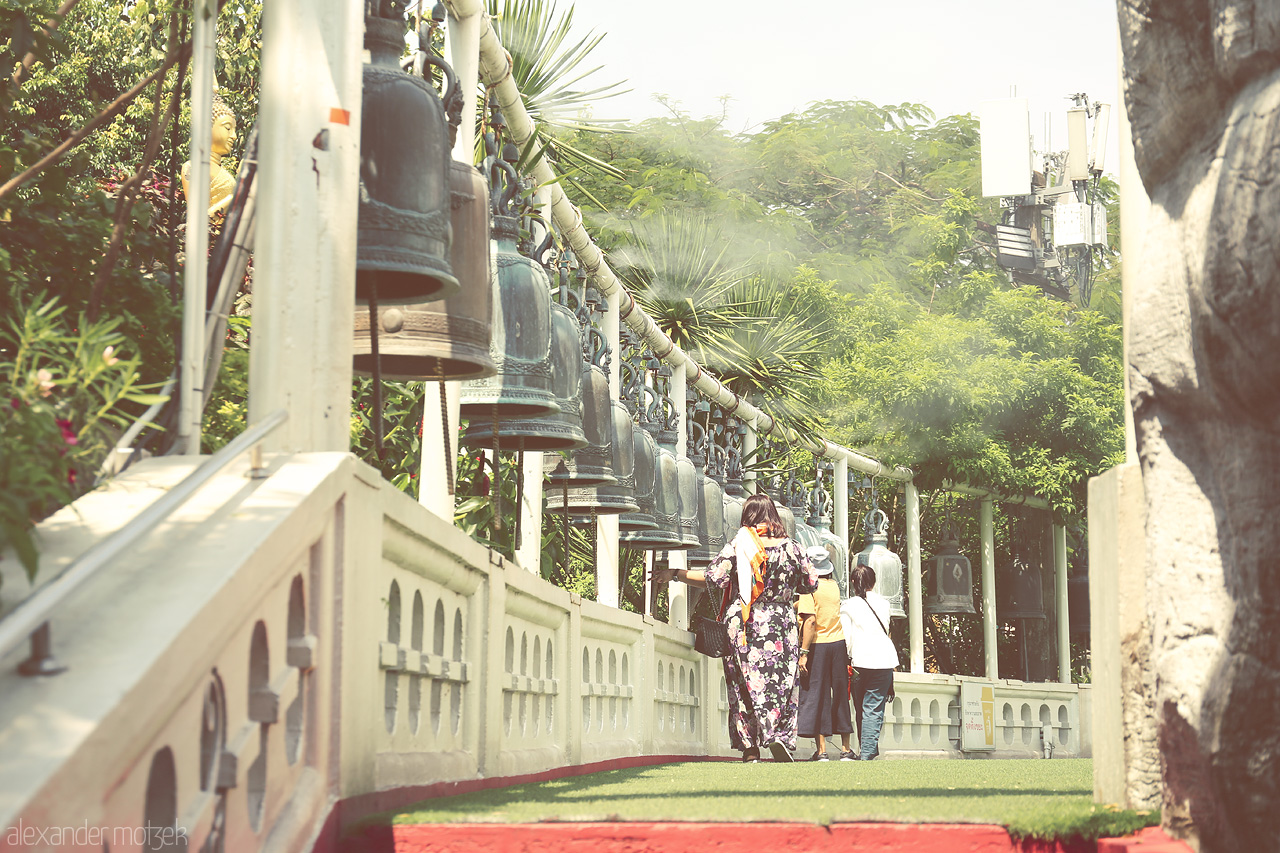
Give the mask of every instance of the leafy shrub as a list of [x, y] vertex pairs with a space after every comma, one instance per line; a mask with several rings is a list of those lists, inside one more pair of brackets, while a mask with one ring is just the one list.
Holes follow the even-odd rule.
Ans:
[[0, 545], [14, 548], [30, 580], [38, 572], [38, 552], [33, 533], [36, 522], [93, 487], [98, 469], [118, 434], [132, 419], [121, 410], [123, 405], [147, 406], [164, 400], [139, 383], [140, 357], [124, 353], [120, 317], [89, 323], [81, 313], [74, 324], [69, 322], [66, 307], [42, 294], [6, 320], [0, 353], [0, 449]]

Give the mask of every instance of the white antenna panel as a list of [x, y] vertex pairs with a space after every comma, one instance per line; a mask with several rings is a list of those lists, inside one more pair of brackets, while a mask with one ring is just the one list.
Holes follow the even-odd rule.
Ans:
[[1085, 180], [1089, 179], [1089, 140], [1087, 132], [1087, 111], [1083, 108], [1074, 108], [1067, 111], [1068, 146], [1067, 167], [1067, 180], [1072, 181]]
[[1090, 167], [1092, 171], [1099, 172], [1103, 171], [1103, 166], [1105, 157], [1110, 115], [1110, 106], [1106, 104], [1098, 104], [1094, 122], [1093, 132], [1090, 156]]
[[981, 102], [979, 106], [982, 182], [982, 194], [986, 197], [998, 197], [1027, 195], [1031, 193], [1032, 157], [1028, 102], [1025, 97]]

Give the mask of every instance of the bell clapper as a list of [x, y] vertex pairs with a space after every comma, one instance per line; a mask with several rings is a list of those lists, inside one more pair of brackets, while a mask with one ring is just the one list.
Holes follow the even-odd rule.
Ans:
[[374, 274], [370, 279], [369, 303], [370, 342], [373, 365], [373, 410], [370, 415], [374, 422], [375, 449], [378, 460], [383, 461], [385, 457], [385, 450], [383, 443], [381, 369], [378, 332], [379, 318], [376, 279]]
[[439, 390], [439, 398], [443, 438], [444, 462], [448, 487], [448, 494], [452, 497], [455, 493], [455, 487], [453, 467], [453, 452], [450, 434], [450, 426], [443, 360], [435, 357], [435, 361]]
[[518, 453], [516, 458], [517, 464], [517, 490], [515, 506], [515, 517], [514, 550], [519, 550], [522, 543], [522, 506], [524, 482], [524, 436], [517, 438]]

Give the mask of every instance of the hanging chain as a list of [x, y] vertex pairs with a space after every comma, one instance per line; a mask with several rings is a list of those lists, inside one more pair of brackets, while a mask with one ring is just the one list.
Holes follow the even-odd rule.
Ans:
[[370, 277], [369, 310], [369, 319], [371, 352], [373, 364], [373, 411], [370, 416], [374, 419], [375, 450], [377, 458], [381, 463], [385, 458], [385, 449], [383, 445], [383, 432], [382, 411], [383, 407], [380, 356], [378, 332], [379, 318], [376, 281], [377, 274]]
[[443, 360], [437, 357], [435, 361], [439, 388], [439, 399], [441, 414], [444, 460], [449, 495], [453, 496], [455, 492], [454, 469], [453, 471], [454, 458], [451, 440], [451, 434]]
[[599, 576], [598, 557], [598, 508], [592, 505], [590, 514], [591, 526], [592, 550], [592, 566], [597, 578], [597, 595], [598, 593]]
[[519, 550], [522, 544], [522, 522], [523, 510], [522, 506], [525, 474], [524, 469], [524, 437], [520, 436], [517, 441], [518, 450], [517, 459], [517, 488], [515, 508], [515, 529], [513, 550]]
[[567, 583], [570, 576], [570, 561], [569, 500], [568, 495], [569, 489], [568, 480], [563, 480], [563, 524], [564, 558], [563, 580]]
[[493, 463], [494, 474], [493, 479], [492, 502], [494, 515], [493, 522], [493, 538], [495, 546], [504, 528], [502, 510], [500, 442], [498, 415], [498, 407], [495, 402], [492, 409], [492, 431], [494, 458]]

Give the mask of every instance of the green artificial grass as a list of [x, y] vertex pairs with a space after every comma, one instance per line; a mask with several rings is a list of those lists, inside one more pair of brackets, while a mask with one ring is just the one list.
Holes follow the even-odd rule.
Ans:
[[1092, 803], [1092, 763], [1086, 759], [1036, 760], [923, 760], [861, 762], [779, 763], [694, 762], [625, 769], [428, 800], [383, 819], [402, 824], [471, 822], [530, 823], [544, 821], [623, 821], [798, 822], [824, 824], [855, 821], [985, 823], [1005, 826], [1015, 838], [1060, 839], [1120, 836], [1159, 822], [1158, 812], [1121, 812]]

